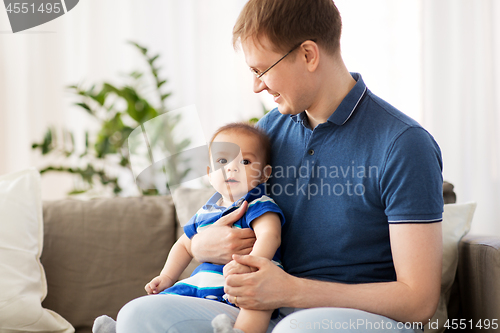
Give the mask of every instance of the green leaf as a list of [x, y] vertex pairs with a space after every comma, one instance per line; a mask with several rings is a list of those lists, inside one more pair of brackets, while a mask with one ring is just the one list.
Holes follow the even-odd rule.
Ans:
[[148, 50], [146, 49], [148, 48], [143, 47], [137, 43], [132, 41], [130, 41], [128, 42], [138, 48], [141, 52], [142, 54], [146, 55]]
[[157, 84], [158, 89], [159, 88], [168, 81], [166, 80], [164, 80], [160, 82]]
[[75, 195], [82, 194], [88, 191], [89, 190], [81, 190], [75, 189], [67, 193], [69, 195]]
[[141, 78], [143, 75], [143, 73], [142, 72], [134, 71], [130, 73], [129, 76], [131, 76], [133, 78], [137, 80]]
[[42, 149], [42, 155], [46, 155], [47, 154], [54, 149], [53, 138], [54, 137], [56, 137], [53, 134], [53, 130], [50, 128], [49, 128], [46, 133], [41, 147]]
[[86, 111], [92, 115], [94, 115], [94, 113], [88, 105], [88, 104], [81, 102], [83, 103], [75, 103], [75, 105], [79, 106], [86, 110]]
[[160, 54], [158, 54], [154, 56], [147, 61], [152, 65], [154, 62], [155, 61], [158, 59], [159, 55]]

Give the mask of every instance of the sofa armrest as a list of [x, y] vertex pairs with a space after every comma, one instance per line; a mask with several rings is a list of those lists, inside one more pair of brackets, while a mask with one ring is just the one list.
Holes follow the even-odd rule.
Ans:
[[487, 318], [491, 323], [494, 318], [500, 327], [500, 237], [468, 235], [462, 239], [459, 245], [459, 261], [457, 273], [457, 278], [459, 286], [461, 310], [461, 317], [467, 320], [470, 328], [470, 323], [474, 323], [474, 327], [481, 320], [482, 328], [477, 327], [471, 332], [498, 332], [498, 329], [485, 329], [484, 325]]

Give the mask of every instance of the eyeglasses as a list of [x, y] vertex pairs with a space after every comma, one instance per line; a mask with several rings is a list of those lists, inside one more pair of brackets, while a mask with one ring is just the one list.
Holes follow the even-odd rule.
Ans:
[[268, 68], [262, 72], [260, 72], [257, 70], [253, 68], [250, 68], [250, 71], [259, 79], [270, 70], [286, 57], [292, 52], [303, 44], [305, 42], [301, 42], [295, 46], [288, 52], [282, 57], [272, 65]]

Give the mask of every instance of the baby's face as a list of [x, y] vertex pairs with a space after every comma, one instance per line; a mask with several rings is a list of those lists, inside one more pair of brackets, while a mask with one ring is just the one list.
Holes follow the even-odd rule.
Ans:
[[263, 149], [260, 146], [260, 141], [256, 136], [237, 131], [226, 131], [219, 134], [215, 137], [211, 146], [211, 164], [209, 176], [210, 183], [223, 197], [225, 201], [234, 202], [243, 196], [249, 191], [267, 179], [270, 171], [270, 167], [266, 168]]

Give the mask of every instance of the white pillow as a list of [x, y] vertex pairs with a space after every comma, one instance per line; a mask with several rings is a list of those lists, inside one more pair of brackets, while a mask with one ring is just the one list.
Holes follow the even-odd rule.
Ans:
[[442, 226], [443, 238], [443, 261], [442, 270], [441, 293], [437, 310], [434, 316], [431, 320], [425, 327], [425, 333], [433, 332], [434, 333], [440, 333], [445, 331], [444, 325], [448, 319], [447, 306], [450, 296], [451, 290], [455, 277], [458, 265], [458, 245], [463, 236], [469, 232], [475, 209], [477, 205], [475, 202], [460, 204], [448, 204], [444, 205], [444, 209]]
[[43, 229], [40, 175], [35, 169], [29, 169], [0, 177], [0, 332], [4, 333], [25, 332], [48, 332], [67, 333], [74, 332], [74, 328], [68, 322], [55, 312], [42, 308], [41, 304], [47, 293], [47, 285], [44, 271], [40, 261], [43, 244]]

